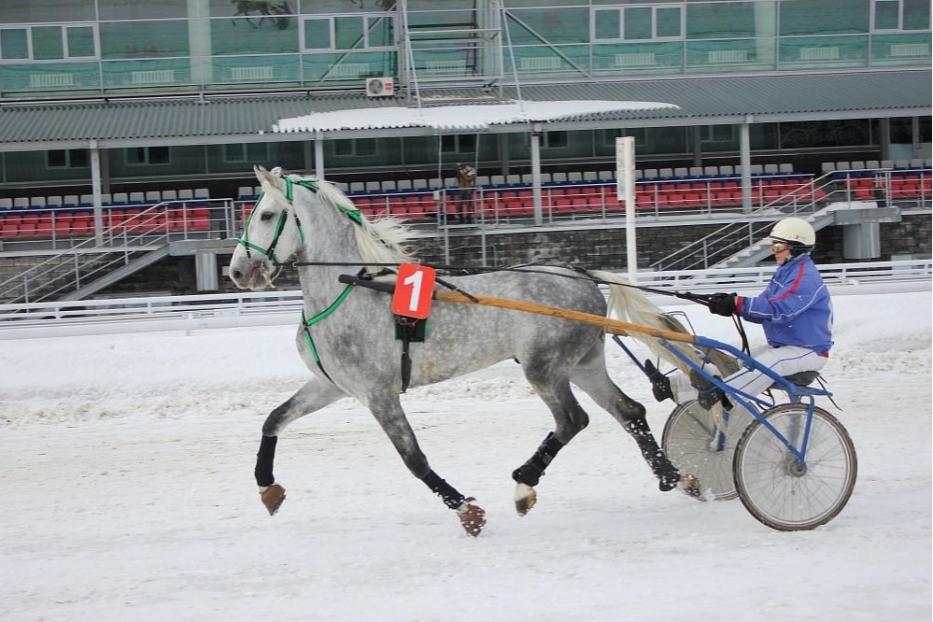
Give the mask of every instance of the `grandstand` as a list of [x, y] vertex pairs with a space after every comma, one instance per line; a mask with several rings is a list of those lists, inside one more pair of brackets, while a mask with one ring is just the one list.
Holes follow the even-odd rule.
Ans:
[[[636, 141], [636, 212], [643, 226], [696, 228], [696, 235], [658, 236], [659, 255], [679, 251], [680, 239], [705, 236], [709, 222], [757, 222], [782, 213], [818, 213], [832, 204], [863, 205], [845, 217], [819, 220], [840, 241], [839, 259], [873, 259], [905, 254], [883, 246], [879, 226], [912, 228], [916, 218], [928, 218], [931, 202], [931, 64], [929, 6], [900, 0], [771, 0], [593, 3], [570, 0], [485, 0], [372, 2], [295, 0], [278, 7], [274, 17], [209, 0], [128, 5], [116, 0], [73, 0], [66, 9], [42, 0], [0, 6], [0, 263], [14, 256], [18, 267], [61, 252], [120, 253], [134, 238], [154, 262], [199, 260], [197, 283], [180, 285], [180, 291], [217, 289], [219, 262], [257, 198], [253, 164], [316, 175], [337, 182], [367, 216], [389, 215], [413, 223], [427, 239], [443, 240], [443, 259], [493, 263], [486, 238], [531, 230], [576, 231], [618, 228], [624, 213], [616, 185], [615, 140], [630, 135]], [[474, 202], [477, 223], [468, 227], [449, 224], [458, 162], [471, 162], [479, 172]], [[929, 236], [917, 236], [916, 256], [930, 256]], [[0, 283], [16, 273], [0, 264]], [[622, 268], [609, 257], [601, 267]], [[868, 213], [867, 203], [888, 211]]]

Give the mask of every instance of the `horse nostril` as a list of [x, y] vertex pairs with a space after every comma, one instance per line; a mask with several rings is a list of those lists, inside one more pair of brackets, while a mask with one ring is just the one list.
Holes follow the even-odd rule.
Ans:
[[233, 279], [238, 280], [239, 280], [243, 277], [243, 273], [241, 271], [237, 270], [232, 270], [232, 275]]

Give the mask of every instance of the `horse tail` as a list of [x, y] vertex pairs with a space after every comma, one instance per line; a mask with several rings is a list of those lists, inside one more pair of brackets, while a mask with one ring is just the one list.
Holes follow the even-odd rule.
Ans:
[[[590, 275], [609, 284], [608, 317], [658, 329], [680, 332], [689, 332], [683, 324], [675, 318], [662, 312], [660, 308], [650, 301], [646, 295], [626, 279], [616, 274], [605, 271], [589, 271]], [[654, 337], [641, 333], [631, 333], [630, 335], [643, 344], [654, 354], [669, 363], [689, 374], [690, 368]], [[701, 359], [699, 353], [688, 344], [679, 342], [668, 342], [668, 345], [675, 348], [700, 365]]]

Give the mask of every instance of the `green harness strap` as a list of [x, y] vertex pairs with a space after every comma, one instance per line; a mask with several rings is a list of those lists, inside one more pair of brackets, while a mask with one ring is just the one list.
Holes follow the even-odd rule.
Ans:
[[328, 380], [333, 381], [322, 365], [320, 357], [310, 332], [310, 327], [324, 319], [336, 310], [344, 301], [355, 285], [349, 284], [344, 289], [330, 305], [310, 318], [307, 318], [304, 310], [302, 310], [301, 323], [304, 333], [305, 341], [310, 351], [315, 362]]

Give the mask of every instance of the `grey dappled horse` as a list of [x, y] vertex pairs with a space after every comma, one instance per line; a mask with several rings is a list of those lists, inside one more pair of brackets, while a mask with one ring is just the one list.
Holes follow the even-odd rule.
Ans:
[[[632, 435], [663, 490], [671, 490], [682, 478], [659, 447], [646, 422], [644, 406], [625, 395], [610, 379], [604, 363], [604, 329], [563, 319], [475, 305], [434, 302], [426, 342], [411, 345], [411, 386], [428, 385], [512, 359], [519, 361], [525, 376], [552, 413], [556, 425], [527, 462], [514, 471], [516, 509], [522, 515], [536, 503], [534, 487], [557, 452], [588, 424], [588, 416], [574, 398], [571, 383], [589, 395]], [[402, 343], [394, 337], [396, 328], [388, 294], [338, 283], [338, 275], [358, 270], [351, 266], [300, 265], [304, 310], [297, 337], [298, 350], [313, 377], [291, 397], [271, 412], [264, 423], [255, 474], [264, 505], [273, 514], [284, 500], [285, 492], [272, 475], [277, 436], [292, 422], [346, 396], [355, 397], [371, 411], [410, 471], [458, 513], [466, 532], [477, 536], [485, 522], [483, 510], [433, 471], [419, 445], [400, 402]], [[390, 219], [370, 223], [336, 187], [325, 181], [268, 172], [260, 167], [254, 169], [263, 189], [230, 262], [229, 273], [238, 287], [257, 290], [270, 286], [280, 265], [288, 261], [313, 262], [384, 263], [410, 260], [400, 246], [408, 231]], [[512, 298], [605, 316], [608, 304], [592, 280], [563, 278], [561, 274], [581, 275], [568, 269], [536, 267], [534, 272], [508, 271], [449, 278], [450, 282], [469, 294]]]

